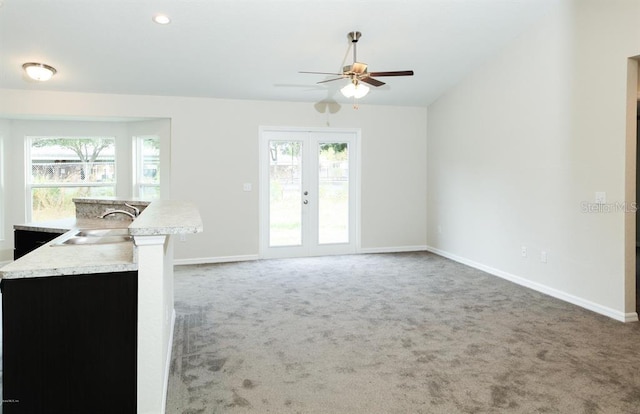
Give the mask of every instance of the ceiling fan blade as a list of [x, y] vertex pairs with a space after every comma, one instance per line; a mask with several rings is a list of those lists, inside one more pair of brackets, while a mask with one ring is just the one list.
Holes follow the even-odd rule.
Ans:
[[408, 70], [406, 71], [397, 71], [377, 72], [372, 72], [368, 74], [371, 76], [377, 77], [386, 76], [413, 76], [414, 72], [412, 70]]
[[342, 75], [342, 73], [328, 72], [322, 72], [304, 71], [300, 71], [297, 73], [310, 74], [316, 74], [333, 75]]
[[373, 86], [378, 87], [384, 85], [385, 85], [385, 83], [376, 79], [371, 78], [371, 77], [368, 76], [358, 79], [362, 82], [367, 83]]
[[319, 84], [321, 83], [325, 83], [338, 80], [344, 79], [347, 76], [342, 76], [338, 78], [334, 78], [317, 82], [315, 82]]

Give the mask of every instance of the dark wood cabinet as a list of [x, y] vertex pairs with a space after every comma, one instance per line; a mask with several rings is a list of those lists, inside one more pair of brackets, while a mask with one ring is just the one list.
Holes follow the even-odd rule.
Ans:
[[47, 232], [27, 230], [20, 230], [16, 229], [14, 232], [14, 261], [41, 246], [47, 243], [65, 232]]
[[108, 273], [1, 280], [2, 314], [3, 414], [27, 413], [32, 414], [136, 413], [137, 351], [137, 272]]

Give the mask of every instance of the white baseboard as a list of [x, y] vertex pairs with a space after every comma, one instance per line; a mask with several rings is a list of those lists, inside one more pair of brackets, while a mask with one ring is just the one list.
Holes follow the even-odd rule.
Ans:
[[176, 317], [175, 307], [172, 312], [171, 321], [170, 333], [168, 347], [167, 355], [165, 363], [164, 374], [164, 385], [162, 401], [162, 413], [166, 413], [166, 406], [168, 390], [168, 385], [170, 373], [171, 358], [172, 354], [173, 342], [175, 325]]
[[[182, 259], [174, 259], [174, 265], [178, 266], [183, 265], [189, 265], [208, 264], [234, 262], [249, 261], [259, 260], [261, 256], [257, 255], [247, 255], [227, 256], [211, 257]], [[421, 245], [417, 246], [382, 247], [378, 248], [360, 248], [356, 254], [394, 253], [424, 251], [428, 250], [426, 245]]]
[[205, 264], [222, 263], [233, 262], [248, 261], [257, 260], [260, 258], [259, 255], [238, 255], [236, 256], [230, 256], [210, 257], [202, 258], [180, 259], [174, 259], [174, 265], [190, 265]]
[[455, 261], [477, 269], [520, 285], [537, 291], [578, 306], [622, 322], [634, 322], [639, 320], [637, 312], [625, 313], [584, 299], [545, 285], [524, 278], [456, 255], [427, 245], [426, 250]]
[[425, 245], [419, 245], [417, 246], [406, 246], [388, 247], [366, 248], [360, 248], [358, 252], [362, 254], [390, 253], [414, 252], [417, 251], [425, 251], [429, 248]]

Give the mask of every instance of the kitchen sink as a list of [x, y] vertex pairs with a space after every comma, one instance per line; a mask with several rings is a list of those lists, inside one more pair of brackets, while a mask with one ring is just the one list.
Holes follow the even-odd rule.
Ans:
[[128, 228], [115, 228], [113, 229], [82, 229], [75, 233], [74, 237], [100, 237], [123, 236], [129, 236], [129, 232]]
[[106, 236], [102, 237], [90, 236], [73, 236], [59, 243], [59, 245], [89, 245], [106, 244], [127, 242], [132, 240], [131, 236]]
[[111, 229], [80, 229], [75, 232], [76, 233], [70, 232], [68, 236], [55, 241], [51, 246], [80, 245], [96, 245], [129, 242], [133, 239], [129, 234], [128, 228], [113, 228]]

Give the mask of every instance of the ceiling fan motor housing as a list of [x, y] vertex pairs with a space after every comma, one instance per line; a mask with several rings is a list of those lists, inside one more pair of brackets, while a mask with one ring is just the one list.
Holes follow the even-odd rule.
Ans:
[[361, 36], [361, 32], [355, 31], [348, 33], [348, 36], [352, 43], [357, 43], [359, 39]]

